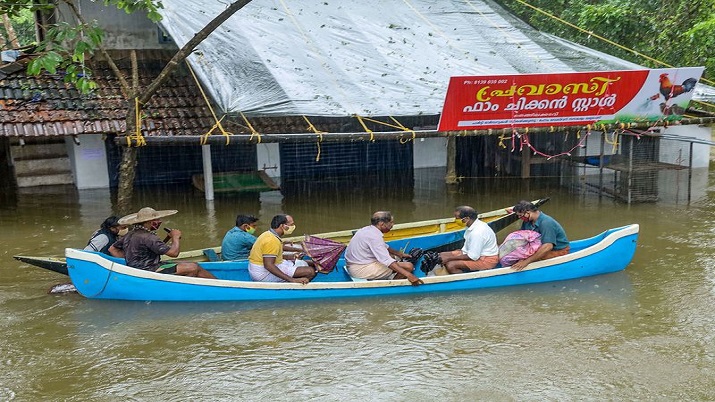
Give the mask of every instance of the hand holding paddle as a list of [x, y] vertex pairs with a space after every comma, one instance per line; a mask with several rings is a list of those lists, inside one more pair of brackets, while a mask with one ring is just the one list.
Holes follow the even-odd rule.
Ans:
[[174, 240], [181, 239], [181, 231], [177, 229], [172, 229], [165, 227], [164, 229], [167, 233], [167, 235], [164, 240], [165, 243], [171, 239]]

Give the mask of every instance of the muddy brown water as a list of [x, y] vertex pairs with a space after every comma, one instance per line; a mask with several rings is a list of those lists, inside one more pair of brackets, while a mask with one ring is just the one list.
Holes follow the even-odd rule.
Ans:
[[182, 230], [184, 250], [218, 244], [239, 211], [259, 215], [263, 230], [273, 215], [284, 210], [294, 216], [299, 234], [363, 227], [374, 210], [391, 209], [398, 222], [449, 216], [454, 206], [468, 203], [483, 212], [512, 204], [523, 198], [552, 197], [543, 210], [561, 222], [572, 240], [593, 235], [609, 228], [637, 222], [642, 226], [636, 257], [624, 272], [564, 282], [422, 296], [311, 301], [232, 303], [151, 303], [89, 300], [79, 295], [47, 295], [47, 288], [63, 280], [63, 276], [14, 261], [14, 254], [61, 254], [65, 247], [83, 247], [89, 235], [112, 210], [111, 196], [106, 190], [39, 192], [3, 196], [0, 208], [0, 400], [475, 400], [715, 400], [715, 219], [715, 173], [700, 172], [691, 203], [684, 202], [682, 177], [666, 179], [661, 189], [677, 193], [653, 204], [625, 205], [587, 190], [569, 189], [544, 180], [473, 180], [449, 189], [441, 181], [444, 171], [420, 172], [413, 186], [334, 189], [304, 187], [285, 195], [278, 192], [220, 197], [211, 203], [189, 188], [138, 189], [135, 205], [180, 210], [164, 224]]

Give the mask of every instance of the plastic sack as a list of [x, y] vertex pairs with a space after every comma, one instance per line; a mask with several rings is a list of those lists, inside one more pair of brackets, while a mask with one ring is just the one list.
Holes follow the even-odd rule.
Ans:
[[541, 234], [535, 231], [529, 230], [517, 230], [507, 236], [503, 243], [499, 247], [499, 260], [502, 267], [510, 266], [519, 261], [529, 257], [535, 253], [541, 245]]

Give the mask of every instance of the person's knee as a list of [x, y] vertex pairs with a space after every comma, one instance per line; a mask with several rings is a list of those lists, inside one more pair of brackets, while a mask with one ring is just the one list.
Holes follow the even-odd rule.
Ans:
[[301, 269], [305, 273], [302, 276], [307, 278], [311, 280], [316, 277], [317, 272], [311, 267], [307, 266]]
[[448, 262], [449, 263], [443, 264], [443, 265], [448, 272], [451, 273], [461, 273], [462, 271], [457, 265], [456, 263], [452, 263]]
[[196, 263], [190, 262], [186, 262], [178, 264], [177, 268], [179, 268], [185, 275], [190, 276], [198, 276], [198, 275], [201, 270], [200, 266]]

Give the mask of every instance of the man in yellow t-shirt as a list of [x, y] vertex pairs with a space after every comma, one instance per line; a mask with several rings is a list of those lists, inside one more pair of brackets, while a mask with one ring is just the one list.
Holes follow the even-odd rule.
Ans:
[[291, 234], [295, 229], [294, 219], [289, 215], [280, 214], [273, 217], [270, 230], [263, 233], [259, 236], [250, 251], [248, 269], [252, 280], [266, 282], [292, 282], [306, 284], [315, 277], [317, 271], [305, 261], [295, 258], [296, 254], [292, 254], [293, 260], [284, 258], [283, 251], [282, 236]]

